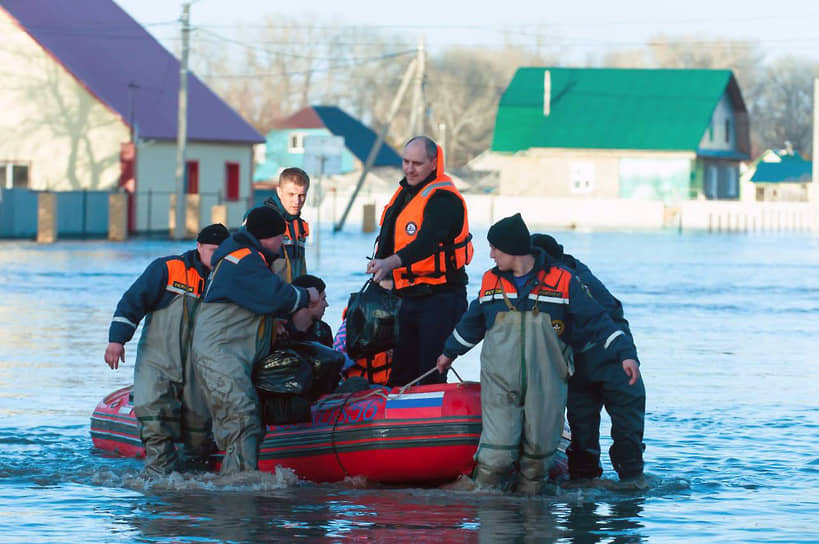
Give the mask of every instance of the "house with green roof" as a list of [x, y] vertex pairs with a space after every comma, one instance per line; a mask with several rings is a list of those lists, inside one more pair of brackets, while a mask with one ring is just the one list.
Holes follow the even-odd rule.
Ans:
[[749, 158], [750, 144], [748, 113], [737, 82], [730, 70], [681, 69], [640, 69], [525, 67], [519, 69], [501, 98], [488, 162], [499, 170], [499, 194], [513, 196], [543, 196], [556, 198], [645, 199], [672, 203], [690, 199], [739, 199], [739, 164]]
[[805, 202], [809, 201], [809, 188], [812, 181], [812, 161], [806, 160], [797, 152], [793, 148], [790, 142], [786, 142], [784, 149], [767, 149], [752, 163], [740, 177], [742, 185], [750, 187], [744, 200]]

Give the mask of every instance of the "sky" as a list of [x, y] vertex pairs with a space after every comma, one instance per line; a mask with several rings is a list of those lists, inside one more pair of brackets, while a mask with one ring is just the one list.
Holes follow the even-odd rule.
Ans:
[[[431, 49], [456, 45], [489, 47], [502, 45], [510, 31], [517, 40], [535, 39], [539, 32], [551, 45], [563, 50], [571, 50], [574, 57], [563, 63], [582, 62], [589, 56], [610, 50], [640, 47], [651, 38], [662, 33], [673, 36], [697, 36], [705, 38], [704, 48], [711, 39], [754, 40], [769, 58], [791, 54], [819, 61], [819, 2], [799, 0], [688, 0], [677, 2], [658, 0], [617, 0], [542, 2], [515, 0], [482, 3], [433, 0], [416, 0], [404, 3], [397, 2], [306, 0], [299, 2], [272, 2], [268, 0], [195, 0], [191, 6], [191, 21], [194, 26], [226, 31], [235, 24], [258, 25], [266, 15], [280, 15], [345, 24], [372, 26], [383, 32], [394, 32], [423, 39]], [[166, 44], [177, 38], [182, 2], [178, 0], [116, 0], [119, 5]]]

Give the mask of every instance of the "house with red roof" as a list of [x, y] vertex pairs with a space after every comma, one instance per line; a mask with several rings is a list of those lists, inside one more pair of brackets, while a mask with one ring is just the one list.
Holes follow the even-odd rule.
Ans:
[[[131, 231], [167, 230], [171, 195], [175, 192], [178, 101], [180, 62], [149, 33], [112, 0], [0, 0], [0, 68], [4, 83], [0, 88], [0, 179], [3, 188], [26, 188], [39, 191], [124, 190], [132, 194], [130, 216]], [[227, 205], [229, 227], [238, 226], [252, 198], [253, 145], [265, 141], [261, 135], [192, 73], [188, 80], [187, 114], [186, 191], [199, 196], [200, 224], [209, 224], [212, 205]]]

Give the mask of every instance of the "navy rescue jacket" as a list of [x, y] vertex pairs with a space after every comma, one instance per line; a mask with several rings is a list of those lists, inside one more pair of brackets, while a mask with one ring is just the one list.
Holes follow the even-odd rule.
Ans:
[[201, 261], [197, 250], [193, 249], [177, 256], [169, 256], [156, 259], [150, 264], [124, 294], [117, 305], [109, 329], [109, 342], [125, 344], [132, 338], [140, 321], [148, 314], [165, 308], [178, 296], [186, 295], [198, 298], [204, 290], [209, 271]]
[[443, 353], [449, 357], [454, 357], [465, 353], [484, 338], [486, 332], [492, 328], [499, 313], [513, 311], [532, 311], [536, 306], [538, 311], [548, 313], [557, 336], [565, 344], [579, 351], [589, 343], [601, 343], [606, 351], [616, 355], [620, 361], [629, 358], [636, 359], [636, 349], [631, 339], [609, 316], [606, 311], [593, 297], [573, 270], [549, 261], [545, 253], [540, 248], [533, 248], [535, 263], [532, 275], [520, 291], [516, 287], [511, 270], [502, 272], [496, 267], [485, 273], [478, 297], [470, 303], [469, 307], [445, 342]]
[[614, 296], [583, 262], [568, 254], [564, 254], [561, 259], [561, 263], [575, 272], [583, 284], [587, 286], [593, 298], [605, 309], [609, 316], [621, 330], [631, 338], [633, 338], [628, 322], [625, 318], [621, 301]]
[[284, 282], [270, 270], [269, 263], [273, 261], [265, 255], [266, 251], [255, 237], [243, 227], [222, 243], [213, 254], [212, 260], [213, 272], [204, 297], [204, 302], [228, 302], [236, 304], [256, 314], [265, 315], [284, 316], [309, 305], [309, 295], [306, 289], [290, 285]]

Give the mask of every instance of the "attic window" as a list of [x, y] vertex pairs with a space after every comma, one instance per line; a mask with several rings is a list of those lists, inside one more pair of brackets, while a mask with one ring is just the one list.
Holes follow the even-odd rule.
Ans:
[[725, 122], [725, 141], [726, 143], [730, 143], [731, 139], [731, 123], [730, 119], [726, 119]]
[[304, 133], [298, 132], [294, 132], [289, 135], [288, 142], [288, 153], [304, 153]]

